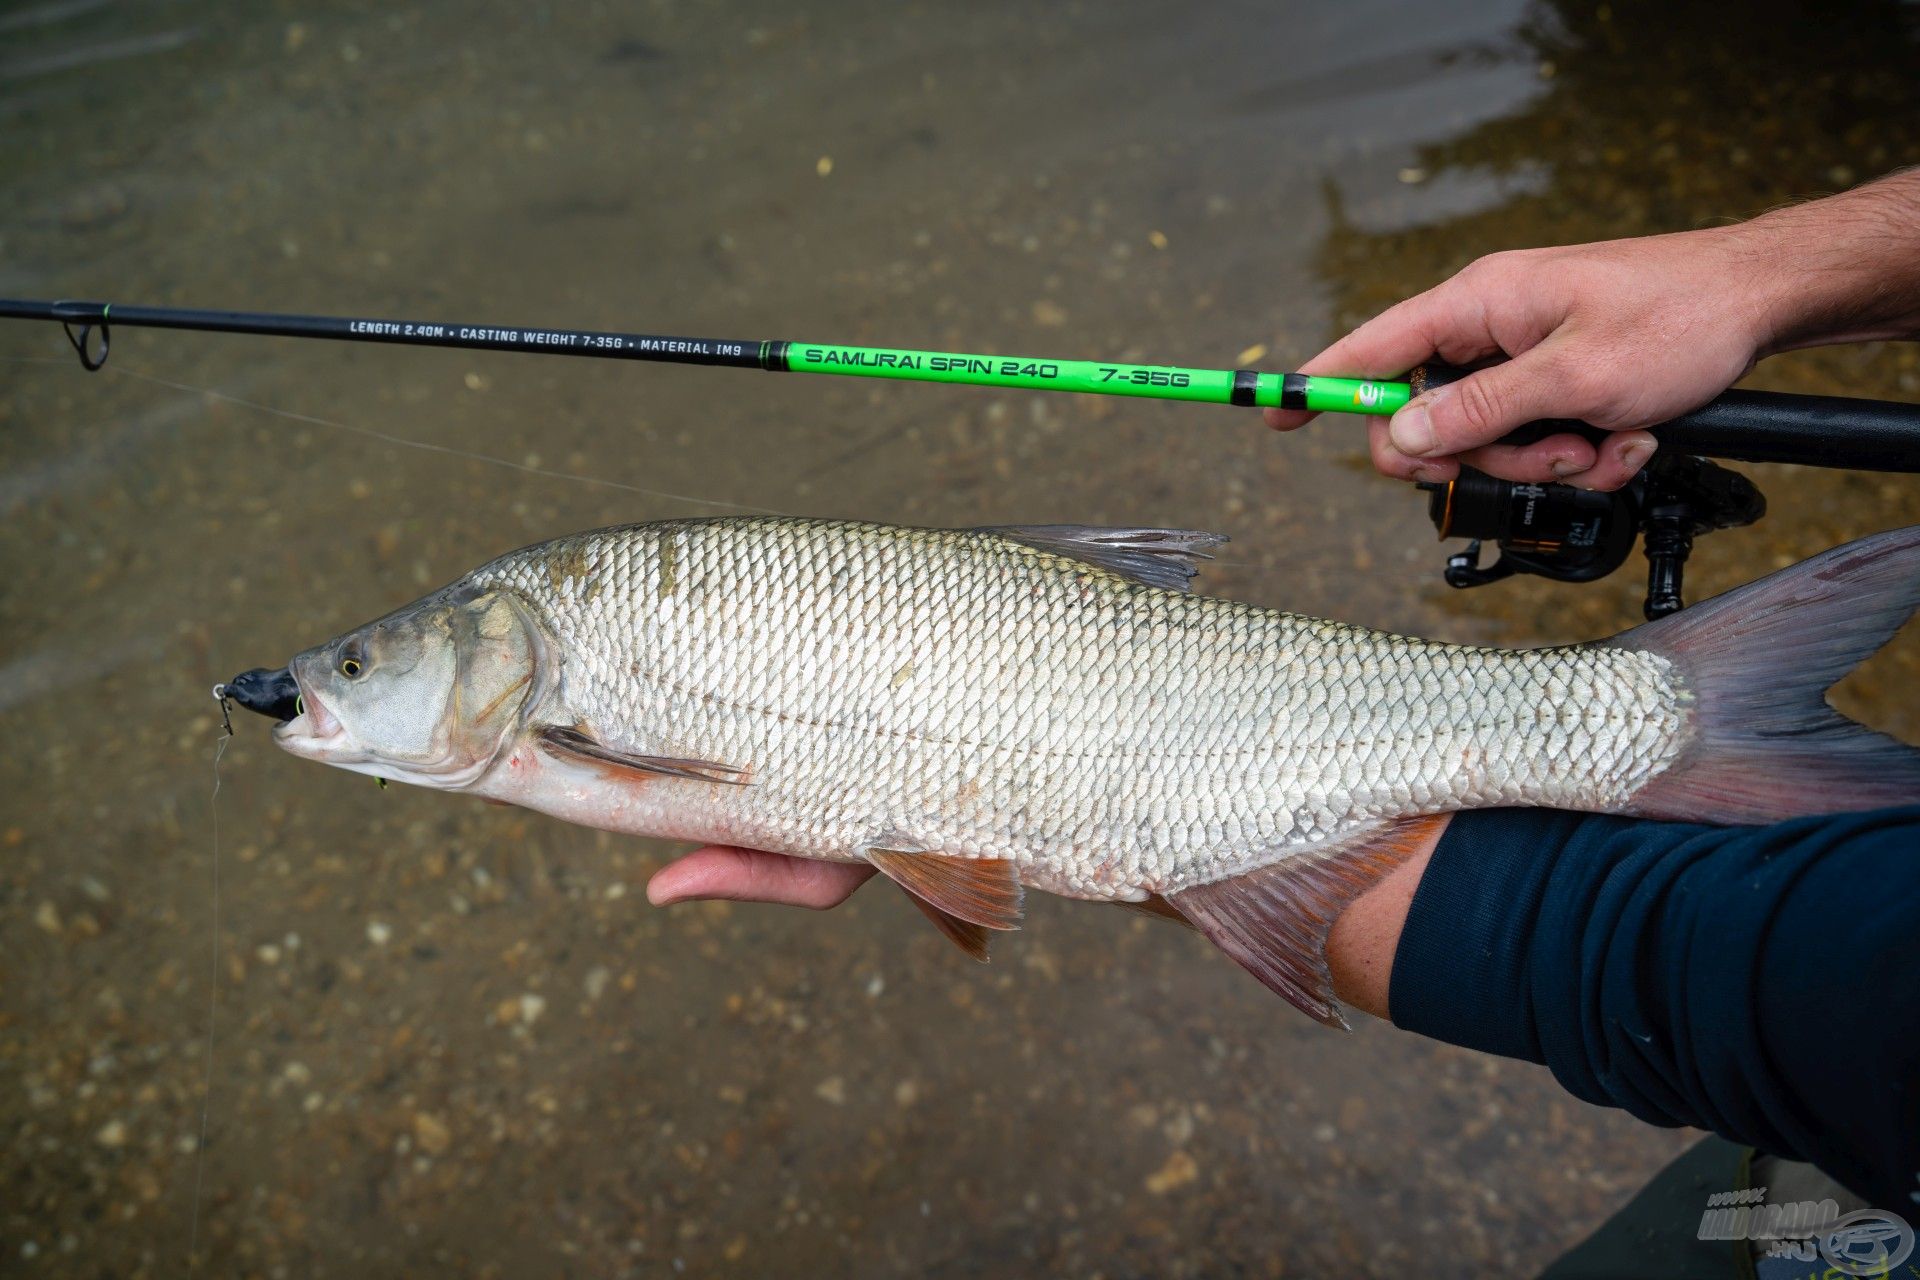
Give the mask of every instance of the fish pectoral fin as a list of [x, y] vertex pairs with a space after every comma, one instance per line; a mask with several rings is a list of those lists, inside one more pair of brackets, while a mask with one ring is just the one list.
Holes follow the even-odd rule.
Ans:
[[870, 863], [904, 889], [913, 901], [945, 935], [978, 961], [987, 959], [988, 930], [1017, 930], [1023, 915], [1023, 890], [1012, 862], [1001, 859], [960, 857], [932, 852], [871, 848], [865, 852]]
[[1423, 815], [1396, 820], [1286, 856], [1275, 862], [1217, 882], [1184, 889], [1168, 895], [1168, 901], [1211, 941], [1272, 990], [1321, 1023], [1350, 1030], [1335, 999], [1325, 949], [1330, 928], [1346, 906], [1406, 860], [1447, 816]]
[[1187, 590], [1199, 567], [1198, 561], [1212, 558], [1211, 549], [1229, 540], [1222, 534], [1192, 530], [1071, 525], [991, 526], [980, 531], [997, 534], [1036, 549], [1082, 561], [1144, 585], [1179, 591]]
[[642, 774], [746, 786], [745, 770], [735, 766], [687, 758], [665, 757], [623, 752], [607, 747], [582, 728], [552, 725], [540, 729], [536, 735], [543, 749], [557, 757], [600, 767]]

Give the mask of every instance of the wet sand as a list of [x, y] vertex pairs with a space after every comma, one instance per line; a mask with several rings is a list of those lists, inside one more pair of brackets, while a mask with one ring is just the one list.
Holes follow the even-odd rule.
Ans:
[[[898, 895], [871, 889], [829, 916], [754, 906], [647, 907], [643, 882], [674, 850], [319, 768], [276, 752], [255, 720], [226, 746], [213, 836], [214, 681], [371, 618], [511, 546], [598, 524], [745, 508], [932, 524], [1064, 521], [1214, 527], [1235, 539], [1203, 590], [1440, 638], [1523, 644], [1591, 639], [1638, 620], [1639, 564], [1590, 587], [1522, 581], [1451, 593], [1418, 495], [1371, 474], [1352, 419], [1282, 439], [1239, 410], [577, 361], [122, 330], [108, 372], [85, 376], [51, 327], [0, 323], [0, 1106], [0, 1272], [70, 1276], [181, 1275], [197, 1209], [201, 1271], [210, 1275], [1101, 1274], [1526, 1273], [1578, 1239], [1691, 1139], [1568, 1098], [1544, 1070], [1432, 1044], [1371, 1021], [1340, 1037], [1295, 1015], [1201, 941], [1131, 915], [1046, 898], [985, 969], [961, 960]], [[1438, 20], [1410, 3], [1314, 10], [838, 4], [615, 7], [79, 4], [0, 14], [0, 293], [1290, 368], [1343, 327], [1492, 249], [1701, 226], [1920, 160], [1920, 95], [1892, 5], [1840, 20], [1777, 4], [1724, 32], [1655, 6], [1612, 5], [1607, 19], [1493, 3]], [[1767, 519], [1704, 539], [1689, 576], [1695, 599], [1858, 534], [1920, 520], [1912, 480], [1766, 466]], [[1920, 399], [1916, 349], [1882, 344], [1770, 360], [1748, 385]], [[1920, 632], [1911, 629], [1841, 688], [1846, 711], [1920, 740]], [[586, 478], [572, 482], [395, 443], [366, 431]], [[214, 994], [210, 1101], [201, 1151], [201, 1092]]]

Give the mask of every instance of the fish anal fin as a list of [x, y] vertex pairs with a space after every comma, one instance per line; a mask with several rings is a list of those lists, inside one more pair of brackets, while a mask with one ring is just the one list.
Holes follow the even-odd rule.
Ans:
[[[1012, 862], [1002, 859], [961, 857], [931, 852], [910, 852], [885, 848], [869, 848], [866, 853], [870, 863], [909, 893], [925, 909], [930, 906], [954, 920], [989, 930], [1017, 930], [1023, 915], [1023, 890]], [[973, 949], [936, 916], [934, 922], [971, 953]]]
[[1187, 590], [1201, 560], [1212, 559], [1211, 549], [1228, 540], [1225, 535], [1195, 530], [1069, 525], [1036, 525], [1032, 526], [996, 526], [983, 529], [1036, 549], [1080, 561], [1145, 585], [1176, 591]]
[[1345, 907], [1409, 858], [1445, 820], [1445, 814], [1401, 818], [1286, 857], [1243, 874], [1170, 893], [1168, 901], [1202, 933], [1269, 988], [1321, 1023], [1350, 1030], [1335, 999], [1325, 946], [1333, 924]]
[[669, 777], [734, 785], [747, 785], [745, 770], [735, 766], [689, 758], [666, 757], [618, 751], [601, 743], [587, 731], [578, 727], [547, 725], [536, 732], [540, 745], [551, 755], [607, 770], [657, 777]]

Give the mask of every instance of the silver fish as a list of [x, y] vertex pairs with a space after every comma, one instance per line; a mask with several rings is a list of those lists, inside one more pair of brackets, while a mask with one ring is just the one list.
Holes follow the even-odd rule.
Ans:
[[1323, 957], [1326, 932], [1344, 905], [1392, 868], [1442, 813], [1523, 804], [1738, 824], [1920, 799], [1920, 753], [1840, 717], [1821, 693], [1886, 639], [1920, 603], [1920, 527], [1872, 536], [1606, 642], [1511, 651], [1411, 639], [1185, 592], [1196, 565], [1222, 538], [1192, 531], [1045, 526], [951, 531], [776, 518], [664, 522], [587, 532], [512, 552], [407, 607], [300, 655], [290, 666], [302, 703], [275, 738], [289, 752], [380, 777], [479, 795], [607, 830], [872, 864], [902, 885], [949, 937], [984, 959], [988, 931], [1018, 926], [1024, 889], [1172, 909], [1311, 1017], [1342, 1025]]

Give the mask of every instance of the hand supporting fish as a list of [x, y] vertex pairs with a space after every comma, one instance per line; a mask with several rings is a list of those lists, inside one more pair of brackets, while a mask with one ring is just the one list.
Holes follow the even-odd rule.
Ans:
[[[289, 667], [298, 712], [274, 731], [285, 750], [375, 776], [479, 795], [609, 830], [753, 850], [838, 864], [807, 881], [785, 864], [752, 863], [810, 905], [830, 905], [875, 869], [893, 879], [949, 938], [982, 959], [992, 932], [1019, 927], [1025, 889], [1137, 905], [1185, 919], [1310, 1017], [1343, 1026], [1324, 953], [1340, 911], [1430, 842], [1451, 810], [1523, 804], [1737, 824], [1920, 800], [1920, 753], [1839, 716], [1821, 694], [1901, 625], [1920, 601], [1920, 527], [1872, 536], [1599, 644], [1521, 652], [1437, 644], [1184, 592], [1217, 536], [1184, 531], [1049, 526], [949, 531], [776, 518], [669, 522], [579, 534], [511, 553], [405, 608], [298, 656]], [[284, 708], [277, 673], [251, 673], [269, 707]]]

